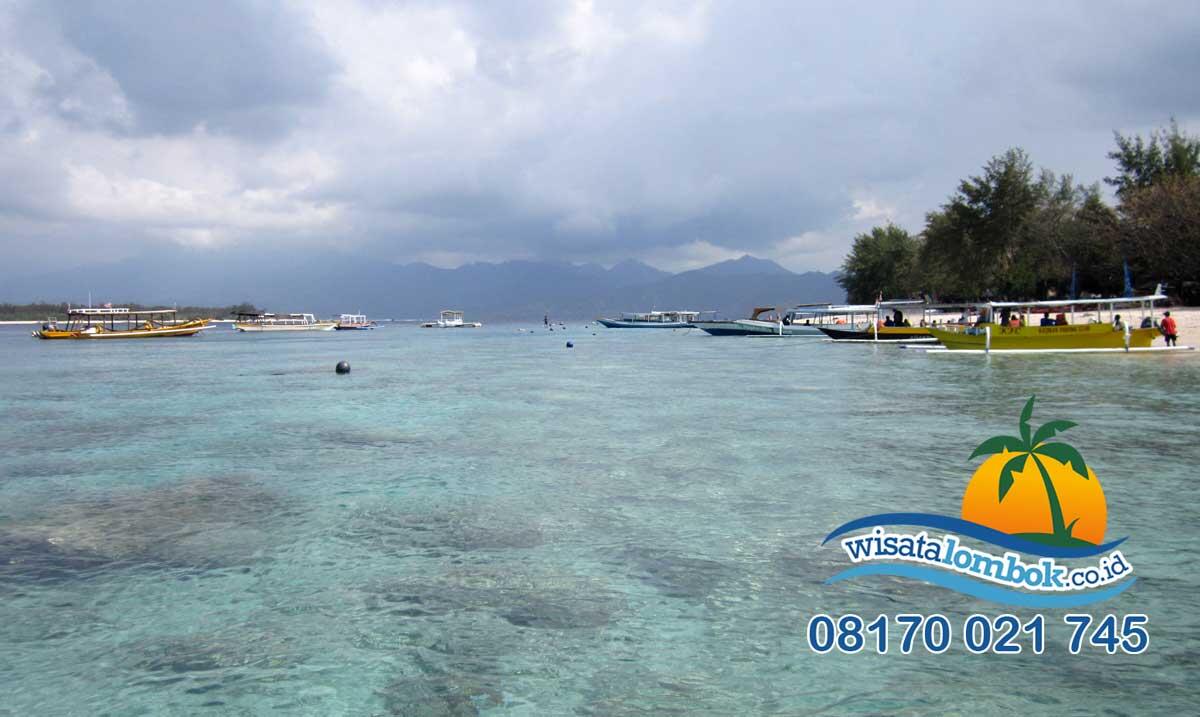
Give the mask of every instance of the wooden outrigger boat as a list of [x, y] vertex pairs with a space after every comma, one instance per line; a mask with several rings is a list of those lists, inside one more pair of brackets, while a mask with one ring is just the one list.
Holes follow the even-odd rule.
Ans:
[[[905, 311], [920, 308], [923, 315], [931, 307], [920, 300], [892, 300], [878, 302], [872, 305], [853, 305], [830, 307], [826, 311], [849, 317], [848, 323], [841, 325], [822, 325], [819, 330], [834, 342], [881, 343], [931, 343], [936, 341], [926, 324], [926, 320], [922, 319], [917, 326], [908, 325], [912, 320], [905, 317]], [[885, 317], [893, 320], [894, 325], [887, 325]]]
[[233, 326], [236, 331], [247, 333], [313, 331], [333, 331], [336, 327], [336, 323], [332, 321], [319, 321], [313, 314], [305, 313], [294, 313], [283, 315], [277, 315], [273, 313], [249, 313], [239, 312]]
[[[1157, 288], [1153, 295], [1135, 297], [1097, 298], [1025, 302], [990, 302], [978, 304], [979, 322], [969, 326], [930, 329], [932, 334], [949, 353], [1041, 353], [1045, 352], [1114, 353], [1192, 350], [1190, 346], [1153, 346], [1154, 339], [1161, 335], [1152, 317], [1155, 302], [1167, 299]], [[1131, 323], [1132, 311], [1138, 312], [1138, 324]], [[1082, 321], [1076, 323], [1076, 313], [1082, 313]], [[1017, 317], [1017, 325], [1013, 325], [1012, 317]], [[1123, 318], [1119, 311], [1127, 311]]]
[[32, 332], [33, 336], [40, 339], [89, 340], [112, 339], [152, 338], [192, 336], [210, 327], [211, 319], [197, 319], [178, 321], [176, 309], [134, 310], [122, 307], [118, 308], [108, 307], [68, 309], [67, 326], [60, 328], [55, 320], [51, 319], [44, 323], [39, 330]]

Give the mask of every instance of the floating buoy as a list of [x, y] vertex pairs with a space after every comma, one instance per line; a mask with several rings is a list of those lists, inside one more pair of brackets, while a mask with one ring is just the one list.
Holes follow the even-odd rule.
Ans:
[[570, 348], [569, 349], [574, 347], [574, 343], [570, 341], [566, 342], [566, 348]]
[[338, 374], [346, 374], [350, 373], [351, 369], [350, 364], [346, 361], [341, 361], [336, 364], [335, 371]]

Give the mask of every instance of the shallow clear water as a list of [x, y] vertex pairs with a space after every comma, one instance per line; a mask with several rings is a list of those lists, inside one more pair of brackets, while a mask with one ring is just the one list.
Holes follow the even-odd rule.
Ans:
[[[734, 714], [1165, 714], [1194, 712], [1200, 625], [1195, 613], [1197, 529], [1195, 469], [1200, 462], [1200, 356], [938, 357], [886, 347], [831, 345], [812, 340], [711, 338], [697, 332], [608, 330], [576, 326], [565, 331], [524, 333], [511, 326], [446, 332], [391, 326], [373, 332], [249, 337], [219, 327], [196, 339], [103, 343], [34, 341], [25, 327], [0, 328], [0, 714]], [[1013, 430], [1024, 398], [1038, 393], [1035, 421], [1062, 418], [1080, 423], [1069, 435], [1106, 487], [1110, 537], [1131, 536], [1125, 550], [1141, 580], [1133, 589], [1091, 611], [1150, 615], [1152, 645], [1145, 655], [1067, 654], [1065, 629], [1055, 624], [1044, 656], [971, 656], [958, 645], [945, 655], [813, 655], [804, 641], [804, 624], [814, 612], [998, 614], [1006, 610], [912, 581], [880, 577], [824, 586], [848, 561], [820, 539], [843, 520], [887, 510], [957, 513], [979, 440]], [[349, 377], [332, 372], [341, 358], [354, 366]]]

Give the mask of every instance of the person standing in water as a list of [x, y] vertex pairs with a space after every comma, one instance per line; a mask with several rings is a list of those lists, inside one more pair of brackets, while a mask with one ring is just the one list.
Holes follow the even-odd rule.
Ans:
[[1174, 318], [1171, 316], [1170, 311], [1165, 311], [1163, 319], [1160, 324], [1160, 330], [1164, 336], [1167, 346], [1177, 345], [1177, 326]]

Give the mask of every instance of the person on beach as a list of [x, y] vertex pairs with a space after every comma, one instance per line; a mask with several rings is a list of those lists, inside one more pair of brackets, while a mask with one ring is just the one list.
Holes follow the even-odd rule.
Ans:
[[1160, 324], [1160, 331], [1164, 336], [1167, 346], [1177, 345], [1177, 328], [1175, 320], [1171, 315], [1169, 311], [1164, 311], [1164, 317]]

